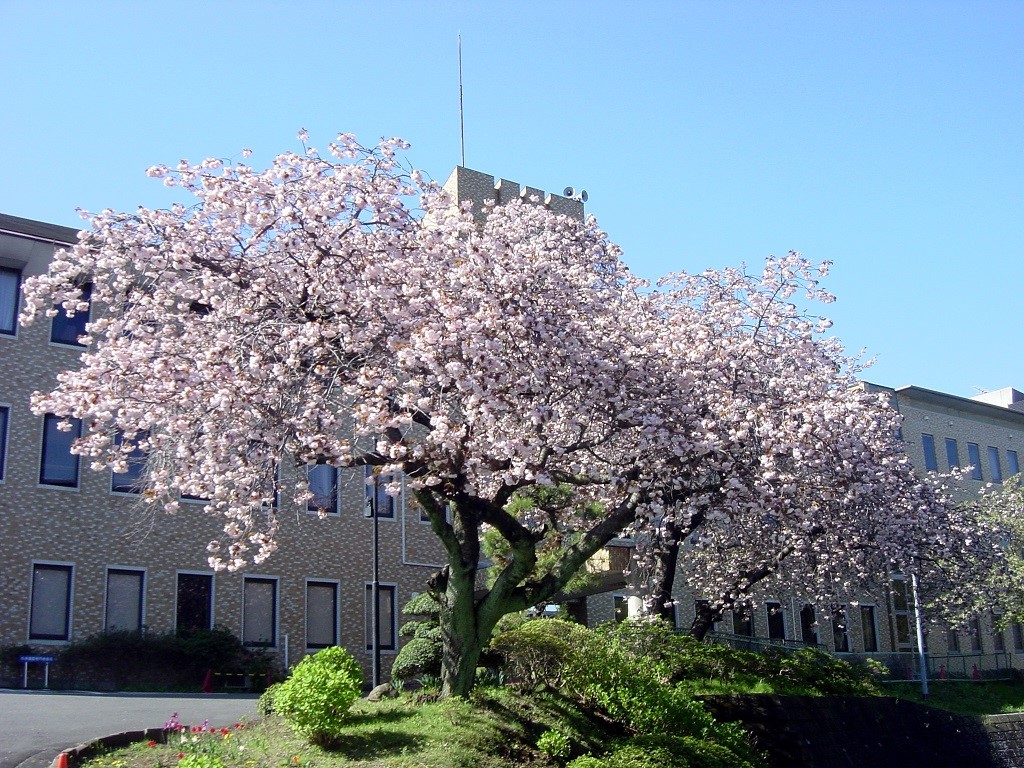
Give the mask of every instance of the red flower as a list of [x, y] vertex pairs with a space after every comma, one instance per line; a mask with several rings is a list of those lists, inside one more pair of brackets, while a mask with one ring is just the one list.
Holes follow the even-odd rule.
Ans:
[[221, 734], [226, 735], [230, 732], [228, 728], [224, 727], [220, 729]]
[[181, 760], [182, 759], [185, 757], [185, 753], [181, 752], [180, 751], [177, 755], [177, 759]]
[[153, 740], [149, 740], [147, 743], [147, 747], [151, 748], [156, 746], [157, 742]]

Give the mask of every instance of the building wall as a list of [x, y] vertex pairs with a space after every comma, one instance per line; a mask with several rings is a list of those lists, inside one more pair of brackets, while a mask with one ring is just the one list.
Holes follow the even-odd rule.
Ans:
[[[223, 521], [206, 513], [204, 503], [183, 501], [179, 512], [172, 516], [140, 502], [138, 495], [112, 493], [110, 471], [92, 471], [81, 461], [77, 487], [42, 486], [39, 481], [43, 420], [28, 409], [31, 392], [53, 388], [58, 372], [75, 366], [82, 348], [51, 344], [49, 321], [41, 321], [12, 335], [0, 334], [0, 404], [8, 407], [6, 469], [0, 485], [0, 646], [28, 643], [37, 649], [65, 645], [67, 640], [42, 640], [29, 637], [33, 564], [57, 564], [73, 566], [69, 640], [81, 639], [104, 630], [108, 568], [143, 571], [143, 623], [151, 633], [175, 630], [178, 572], [213, 574], [213, 623], [242, 636], [244, 578], [269, 576], [277, 580], [277, 638], [269, 650], [279, 665], [294, 664], [306, 651], [306, 579], [338, 583], [339, 640], [369, 669], [366, 585], [371, 581], [372, 519], [365, 517], [365, 483], [362, 471], [340, 471], [339, 512], [323, 518], [285, 501], [280, 510], [280, 548], [271, 558], [240, 573], [212, 572], [207, 563], [206, 544], [219, 534]], [[395, 519], [379, 519], [380, 583], [395, 586], [397, 609], [425, 586], [444, 558], [441, 547], [406, 493], [397, 499]], [[13, 229], [39, 230], [43, 226], [3, 216], [0, 227], [0, 265], [21, 268], [24, 276], [44, 272], [58, 244], [28, 236]], [[46, 231], [70, 242], [74, 230], [53, 227]], [[383, 673], [387, 674], [394, 651], [384, 651]], [[289, 486], [289, 468], [282, 469], [282, 487]]]
[[[212, 572], [207, 563], [206, 545], [220, 533], [223, 519], [206, 514], [202, 502], [183, 501], [179, 512], [172, 516], [140, 503], [138, 495], [112, 493], [110, 471], [92, 472], [83, 461], [75, 488], [39, 484], [43, 419], [29, 410], [30, 393], [54, 388], [59, 372], [75, 367], [83, 348], [50, 343], [51, 323], [45, 320], [0, 336], [0, 408], [7, 407], [6, 471], [0, 482], [0, 647], [28, 643], [38, 649], [54, 648], [104, 631], [109, 568], [143, 572], [143, 623], [147, 632], [175, 631], [178, 573], [213, 575], [212, 622], [242, 637], [244, 583], [250, 577], [276, 581], [276, 639], [268, 649], [280, 667], [296, 663], [306, 651], [307, 581], [314, 580], [338, 583], [338, 643], [354, 652], [369, 674], [367, 586], [372, 579], [373, 520], [364, 516], [366, 487], [362, 471], [339, 471], [339, 512], [323, 519], [284, 500], [280, 510], [279, 548], [267, 561], [238, 573]], [[441, 546], [407, 493], [397, 498], [395, 518], [379, 520], [380, 584], [395, 587], [396, 635], [402, 606], [425, 586], [445, 558]], [[77, 240], [77, 230], [0, 214], [0, 267], [19, 270], [23, 277], [45, 273], [56, 249]], [[470, 200], [478, 216], [486, 199], [500, 204], [515, 199], [542, 204], [555, 212], [583, 218], [582, 202], [461, 167], [454, 169], [445, 187], [459, 200]], [[71, 566], [70, 623], [67, 638], [50, 640], [29, 637], [33, 568], [39, 566]], [[384, 651], [382, 674], [387, 677], [394, 651]], [[293, 468], [282, 467], [281, 486], [287, 489]]]

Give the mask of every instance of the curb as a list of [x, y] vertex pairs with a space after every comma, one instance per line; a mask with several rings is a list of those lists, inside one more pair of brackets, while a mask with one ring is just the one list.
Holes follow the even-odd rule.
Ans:
[[60, 752], [50, 764], [50, 768], [76, 768], [85, 760], [106, 749], [124, 747], [136, 742], [152, 740], [162, 744], [166, 744], [166, 737], [163, 728], [151, 728], [143, 730], [129, 731], [95, 739]]

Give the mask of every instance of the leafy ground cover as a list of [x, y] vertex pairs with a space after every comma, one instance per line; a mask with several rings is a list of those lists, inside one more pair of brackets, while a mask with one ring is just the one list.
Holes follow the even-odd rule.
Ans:
[[376, 768], [475, 768], [506, 768], [528, 766], [554, 766], [560, 763], [536, 747], [543, 734], [552, 730], [564, 734], [576, 754], [600, 750], [608, 740], [622, 736], [622, 729], [612, 722], [586, 714], [561, 697], [551, 693], [526, 693], [510, 688], [480, 688], [470, 698], [433, 701], [428, 697], [407, 695], [398, 699], [376, 703], [356, 701], [341, 737], [330, 749], [312, 745], [295, 733], [282, 719], [272, 714], [252, 723], [221, 728], [215, 724], [197, 731], [195, 725], [169, 737], [167, 744], [146, 742], [98, 756], [87, 763], [87, 768], [331, 768], [338, 766], [364, 766]]
[[919, 683], [896, 683], [885, 686], [884, 694], [965, 715], [979, 716], [1024, 711], [1024, 684], [1017, 681], [994, 682], [954, 681], [932, 681], [929, 686], [930, 692], [927, 698], [922, 695]]
[[[430, 693], [406, 694], [390, 702], [353, 701], [348, 660], [341, 649], [307, 658], [284, 684], [271, 688], [260, 701], [265, 718], [246, 727], [188, 727], [169, 722], [167, 744], [148, 743], [95, 758], [86, 768], [330, 768], [353, 765], [377, 768], [559, 766], [574, 768], [755, 768], [764, 762], [740, 727], [716, 721], [695, 697], [708, 693], [878, 694], [872, 669], [855, 667], [813, 650], [761, 654], [708, 645], [676, 634], [660, 622], [611, 625], [593, 630], [560, 620], [539, 620], [520, 625], [495, 638], [491, 652], [502, 664], [468, 698], [440, 700]], [[331, 694], [321, 679], [327, 672], [340, 674], [338, 690]], [[307, 723], [308, 707], [293, 704], [315, 702], [323, 715]]]

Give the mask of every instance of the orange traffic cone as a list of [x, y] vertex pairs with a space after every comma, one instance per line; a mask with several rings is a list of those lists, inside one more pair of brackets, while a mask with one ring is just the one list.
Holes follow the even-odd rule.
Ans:
[[55, 768], [68, 768], [68, 756], [66, 752], [61, 752], [58, 756], [56, 760]]

